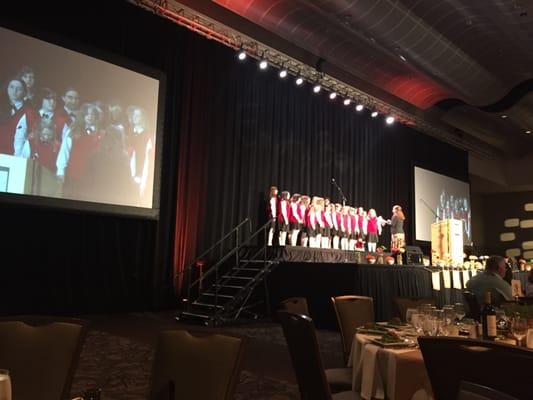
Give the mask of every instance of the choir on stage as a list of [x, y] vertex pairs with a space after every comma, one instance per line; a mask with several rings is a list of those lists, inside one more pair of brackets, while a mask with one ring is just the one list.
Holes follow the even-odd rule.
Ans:
[[[283, 191], [278, 195], [278, 187], [272, 186], [269, 192], [267, 212], [270, 223], [267, 241], [268, 246], [278, 245], [283, 246], [287, 245], [314, 248], [376, 252], [382, 230], [385, 225], [391, 225], [391, 249], [398, 249], [405, 246], [405, 235], [403, 229], [404, 213], [399, 205], [394, 206], [392, 218], [387, 220], [377, 215], [376, 210], [372, 208], [367, 211], [362, 207], [353, 207], [336, 203], [331, 203], [329, 199], [316, 196], [310, 197], [306, 195], [295, 194], [291, 196], [288, 191]], [[276, 236], [278, 243], [274, 243]]]

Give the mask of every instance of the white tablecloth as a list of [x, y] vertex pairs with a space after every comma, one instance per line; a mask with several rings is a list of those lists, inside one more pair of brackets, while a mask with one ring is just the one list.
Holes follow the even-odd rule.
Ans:
[[429, 382], [420, 350], [411, 348], [393, 349], [385, 349], [370, 342], [371, 335], [355, 334], [348, 364], [353, 368], [353, 390], [361, 393], [362, 399], [369, 400], [373, 399], [406, 400], [417, 399], [415, 400], [431, 399]]

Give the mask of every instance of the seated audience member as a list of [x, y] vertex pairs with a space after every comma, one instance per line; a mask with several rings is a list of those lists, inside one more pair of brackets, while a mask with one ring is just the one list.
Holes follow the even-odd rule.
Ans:
[[528, 275], [528, 277], [526, 285], [526, 296], [529, 297], [533, 297], [533, 271], [532, 269]]
[[511, 285], [504, 280], [506, 269], [506, 263], [504, 258], [499, 256], [490, 256], [486, 263], [485, 271], [483, 273], [479, 273], [467, 282], [466, 288], [475, 294], [479, 304], [483, 304], [484, 293], [489, 290], [492, 295], [492, 303], [498, 307], [501, 300], [513, 300]]

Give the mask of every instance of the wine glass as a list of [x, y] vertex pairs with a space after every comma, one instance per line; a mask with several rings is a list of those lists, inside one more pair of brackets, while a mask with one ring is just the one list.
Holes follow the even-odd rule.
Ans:
[[527, 335], [528, 328], [528, 324], [527, 319], [519, 316], [521, 315], [516, 315], [513, 319], [511, 325], [511, 331], [513, 335], [516, 339], [517, 341], [517, 345], [520, 346], [523, 338]]
[[406, 322], [412, 325], [413, 325], [413, 316], [414, 314], [418, 314], [418, 310], [415, 308], [408, 308], [406, 311]]
[[11, 388], [11, 381], [10, 377], [9, 372], [8, 370], [0, 369], [0, 400], [11, 400], [12, 393]]
[[460, 321], [464, 318], [466, 314], [464, 306], [462, 303], [456, 303], [454, 307], [455, 312], [458, 319]]

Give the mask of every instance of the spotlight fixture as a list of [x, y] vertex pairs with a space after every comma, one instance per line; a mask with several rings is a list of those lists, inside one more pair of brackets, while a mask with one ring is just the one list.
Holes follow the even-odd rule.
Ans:
[[350, 105], [351, 101], [350, 99], [345, 99], [343, 102], [344, 105], [346, 106]]
[[300, 76], [298, 76], [295, 81], [295, 83], [297, 86], [301, 86], [304, 82], [304, 79]]
[[364, 108], [363, 104], [357, 104], [355, 108], [357, 112], [358, 111], [359, 112], [363, 110]]
[[406, 56], [405, 58], [402, 54], [399, 54], [399, 57], [402, 61], [407, 62]]
[[247, 57], [247, 55], [243, 48], [241, 46], [237, 54], [237, 56], [240, 61], [244, 61]]
[[259, 68], [262, 70], [266, 70], [268, 66], [268, 63], [266, 59], [261, 59], [259, 62]]
[[317, 83], [316, 83], [313, 88], [313, 92], [316, 94], [318, 94], [321, 90], [321, 85]]
[[394, 123], [395, 119], [393, 116], [389, 116], [386, 118], [386, 122], [388, 125], [392, 125]]
[[525, 133], [527, 134], [531, 134], [532, 131], [530, 130], [526, 130]]
[[501, 115], [501, 118], [504, 119], [508, 118], [508, 116], [504, 114], [505, 115]]
[[332, 100], [333, 100], [337, 97], [337, 93], [336, 92], [332, 92], [329, 94], [329, 98]]
[[287, 69], [283, 67], [282, 68], [279, 72], [279, 77], [283, 79], [287, 77], [288, 73]]
[[373, 111], [371, 114], [371, 115], [372, 118], [376, 118], [378, 116], [378, 112], [377, 111]]

